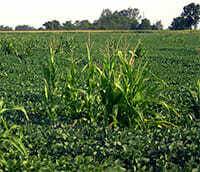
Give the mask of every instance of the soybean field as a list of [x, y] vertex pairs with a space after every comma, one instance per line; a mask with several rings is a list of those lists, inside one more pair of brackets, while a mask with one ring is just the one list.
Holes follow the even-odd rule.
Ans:
[[142, 171], [200, 171], [200, 163], [200, 31], [130, 31], [89, 32], [0, 32], [0, 171]]

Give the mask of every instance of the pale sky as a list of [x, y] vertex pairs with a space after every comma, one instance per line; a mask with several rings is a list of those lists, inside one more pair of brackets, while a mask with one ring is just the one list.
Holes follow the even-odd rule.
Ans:
[[161, 19], [165, 27], [169, 26], [173, 18], [179, 16], [184, 6], [192, 2], [200, 3], [200, 0], [101, 0], [97, 1], [93, 0], [40, 0], [0, 0], [0, 25], [7, 25], [13, 27], [20, 24], [27, 24], [36, 27], [40, 27], [46, 21], [55, 19], [60, 21], [61, 23], [67, 20], [73, 20], [71, 21], [87, 19], [91, 21], [98, 19], [103, 9], [110, 8], [112, 11], [115, 10], [125, 9], [129, 7], [135, 8], [139, 8], [142, 14], [149, 19], [154, 22]]

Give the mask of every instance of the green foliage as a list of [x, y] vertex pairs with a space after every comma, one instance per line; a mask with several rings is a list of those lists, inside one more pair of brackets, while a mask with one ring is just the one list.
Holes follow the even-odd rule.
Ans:
[[200, 19], [200, 4], [191, 3], [189, 4], [185, 6], [184, 5], [183, 11], [181, 15], [181, 16], [174, 18], [174, 19], [170, 27], [169, 28], [173, 30], [177, 30], [192, 29], [193, 26], [196, 30]]
[[[141, 42], [139, 42], [136, 47], [135, 51], [133, 52], [130, 51], [131, 57], [121, 51], [117, 51], [117, 55], [113, 56], [106, 56], [102, 68], [103, 69], [97, 68], [99, 72], [100, 76], [100, 84], [99, 84], [102, 102], [105, 107], [105, 116], [106, 124], [112, 123], [116, 127], [118, 124], [122, 126], [141, 126], [148, 122], [153, 122], [152, 124], [161, 126], [163, 124], [167, 125], [168, 122], [164, 120], [164, 116], [155, 111], [150, 107], [153, 105], [160, 105], [167, 109], [175, 112], [174, 109], [163, 100], [161, 98], [162, 88], [158, 85], [152, 87], [148, 84], [149, 79], [146, 74], [147, 67], [147, 63], [143, 64], [142, 65], [141, 61], [145, 54], [144, 48], [141, 46]], [[140, 58], [140, 61], [135, 62], [135, 58]], [[138, 66], [134, 63], [139, 63]]]
[[16, 125], [13, 125], [9, 128], [7, 124], [2, 115], [4, 113], [8, 111], [18, 110], [19, 111], [23, 112], [27, 120], [29, 120], [29, 119], [26, 112], [24, 108], [19, 106], [16, 106], [11, 109], [6, 108], [5, 109], [3, 100], [1, 100], [0, 103], [0, 145], [0, 169], [8, 170], [10, 168], [9, 165], [10, 158], [12, 158], [12, 154], [16, 156], [15, 153], [15, 151], [19, 152], [19, 156], [27, 157], [28, 155], [28, 153], [25, 147], [22, 142], [23, 136], [22, 132], [20, 127]]
[[194, 89], [190, 89], [188, 90], [189, 94], [190, 105], [189, 107], [192, 112], [193, 116], [194, 114], [193, 118], [196, 119], [200, 119], [200, 80], [198, 80], [195, 88]]
[[56, 64], [55, 59], [56, 49], [52, 46], [54, 46], [54, 42], [50, 42], [49, 48], [50, 54], [49, 63], [48, 61], [48, 66], [44, 66], [43, 68], [44, 72], [44, 89], [45, 105], [47, 109], [47, 113], [51, 120], [52, 120], [55, 122], [57, 118], [56, 110], [58, 107], [58, 102], [56, 101], [60, 101], [58, 99], [58, 73]]
[[51, 30], [57, 30], [61, 29], [61, 25], [60, 22], [56, 20], [53, 20], [51, 21], [46, 22], [42, 25], [46, 28], [44, 29]]
[[25, 31], [29, 30], [29, 31], [33, 30], [37, 30], [33, 27], [28, 25], [19, 25], [15, 27], [15, 30], [18, 31]]
[[[0, 171], [193, 171], [199, 171], [200, 167], [199, 150], [200, 131], [199, 116], [194, 105], [199, 105], [199, 84], [193, 85], [199, 78], [199, 43], [200, 37], [198, 32], [171, 32], [167, 31], [159, 32], [139, 32], [79, 33], [5, 33], [0, 36], [1, 43], [0, 66], [0, 97], [4, 97], [6, 108], [3, 101], [0, 102], [1, 123], [0, 128]], [[19, 53], [31, 45], [31, 51], [30, 56], [25, 56], [26, 61], [19, 61], [13, 51], [13, 46]], [[25, 106], [15, 106], [17, 104]]]
[[[62, 24], [61, 25], [59, 21], [55, 20], [45, 22], [43, 25], [46, 30], [61, 30], [59, 29], [68, 30], [135, 30], [139, 29], [144, 30], [162, 30], [163, 28], [161, 21], [159, 21], [152, 25], [151, 24], [150, 20], [146, 18], [141, 20], [142, 16], [141, 18], [140, 10], [136, 8], [127, 8], [129, 9], [125, 9], [118, 11], [117, 10], [112, 12], [110, 9], [103, 9], [103, 10], [99, 18], [92, 23], [88, 20], [76, 20], [73, 24], [71, 21], [67, 21]], [[27, 26], [22, 26], [18, 28], [21, 29], [21, 27], [27, 29], [31, 30], [35, 29]], [[43, 28], [38, 29], [42, 29], [43, 31]]]
[[14, 39], [10, 39], [6, 40], [2, 40], [1, 43], [1, 52], [6, 55], [13, 55], [17, 57], [20, 62], [24, 62], [26, 63], [27, 58], [32, 56], [33, 51], [34, 47], [34, 43], [35, 44], [32, 40], [23, 40], [23, 39], [20, 41], [19, 42]]

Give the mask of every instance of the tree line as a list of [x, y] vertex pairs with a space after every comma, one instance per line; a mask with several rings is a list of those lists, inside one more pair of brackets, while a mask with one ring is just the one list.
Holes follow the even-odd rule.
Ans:
[[[19, 30], [17, 31], [24, 30], [161, 30], [163, 29], [163, 25], [161, 21], [161, 20], [154, 23], [150, 23], [152, 22], [147, 18], [142, 17], [138, 8], [128, 8], [128, 9], [124, 9], [119, 11], [115, 11], [113, 12], [109, 9], [104, 9], [101, 14], [98, 20], [93, 21], [95, 22], [91, 22], [88, 20], [78, 20], [74, 22], [70, 21], [67, 21], [63, 23], [61, 23], [57, 20], [48, 21], [46, 22], [38, 29], [28, 25], [20, 25], [15, 27], [15, 30]], [[180, 16], [174, 18], [171, 24], [168, 28], [168, 29], [172, 30], [195, 29], [196, 29], [198, 24], [200, 20], [200, 4], [191, 3], [189, 4], [183, 8], [183, 11]], [[1, 25], [0, 30], [12, 30], [12, 28], [10, 27]]]

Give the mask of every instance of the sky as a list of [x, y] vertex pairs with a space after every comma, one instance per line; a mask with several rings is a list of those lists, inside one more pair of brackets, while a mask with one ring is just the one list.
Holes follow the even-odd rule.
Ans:
[[44, 22], [55, 19], [60, 21], [61, 23], [68, 20], [73, 20], [71, 21], [87, 19], [91, 21], [98, 19], [103, 9], [108, 8], [112, 10], [112, 11], [117, 10], [126, 9], [130, 7], [133, 8], [138, 8], [143, 16], [149, 19], [153, 22], [155, 22], [158, 20], [162, 20], [165, 28], [169, 26], [173, 19], [175, 17], [179, 16], [184, 6], [192, 2], [200, 3], [200, 0], [138, 0], [101, 0], [97, 1], [93, 0], [71, 0], [73, 1], [65, 0], [0, 0], [0, 25], [6, 25], [14, 27], [20, 24], [27, 24], [36, 27], [41, 27]]

